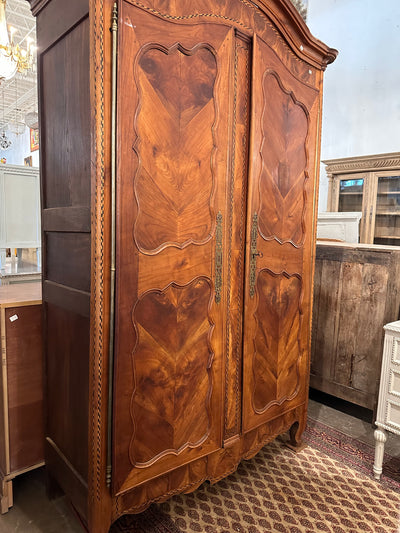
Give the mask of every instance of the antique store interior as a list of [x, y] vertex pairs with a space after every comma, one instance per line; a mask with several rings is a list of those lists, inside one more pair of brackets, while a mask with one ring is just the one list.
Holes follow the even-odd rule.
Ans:
[[[198, 483], [195, 492], [177, 495], [161, 504], [149, 495], [147, 500], [156, 502], [142, 513], [120, 518], [109, 532], [250, 532], [277, 531], [292, 533], [323, 531], [347, 533], [362, 531], [394, 533], [400, 530], [400, 183], [400, 70], [397, 66], [400, 47], [400, 1], [394, 0], [292, 0], [314, 37], [339, 51], [338, 56], [324, 71], [322, 116], [317, 118], [322, 130], [318, 165], [320, 174], [312, 315], [308, 416], [308, 425], [304, 433], [304, 449], [281, 437], [275, 442], [267, 443], [259, 455], [247, 454], [237, 470], [214, 485]], [[27, 0], [0, 0], [0, 326], [3, 357], [0, 414], [0, 450], [1, 502], [0, 533], [77, 533], [85, 531], [80, 509], [61, 492], [51, 499], [47, 498], [44, 451], [43, 338], [46, 333], [42, 326], [42, 248], [40, 166], [43, 156], [40, 143], [37, 72], [40, 47], [36, 48], [36, 21]], [[80, 155], [60, 136], [58, 150], [63, 152], [60, 162], [72, 161]], [[67, 254], [51, 258], [61, 273], [54, 284], [61, 286]], [[54, 113], [55, 119], [71, 112], [68, 104]], [[263, 0], [262, 4], [289, 4], [289, 0]], [[84, 301], [85, 288], [76, 285], [75, 291]], [[299, 107], [293, 92], [283, 89], [284, 93]], [[167, 286], [171, 293], [181, 287], [175, 282]], [[82, 213], [76, 210], [76, 225], [81, 224]], [[39, 2], [30, 2], [40, 12]], [[240, 486], [240, 475], [248, 481]]]

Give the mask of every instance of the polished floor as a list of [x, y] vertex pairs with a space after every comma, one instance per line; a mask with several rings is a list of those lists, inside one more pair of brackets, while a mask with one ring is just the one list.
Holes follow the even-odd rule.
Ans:
[[[21, 476], [14, 480], [14, 505], [7, 514], [0, 516], [0, 533], [84, 533], [81, 526], [65, 498], [49, 501], [46, 496], [44, 482], [44, 471], [40, 469]], [[374, 445], [373, 429], [371, 424], [372, 416], [371, 412], [318, 394], [312, 394], [309, 406], [309, 412], [310, 416], [355, 438], [370, 445]], [[400, 438], [390, 434], [385, 450], [391, 455], [400, 457]]]

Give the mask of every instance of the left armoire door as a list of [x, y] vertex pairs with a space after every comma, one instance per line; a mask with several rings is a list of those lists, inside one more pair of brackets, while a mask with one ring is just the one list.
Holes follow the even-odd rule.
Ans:
[[234, 31], [230, 27], [208, 23], [191, 25], [161, 20], [123, 1], [119, 34], [117, 132], [117, 232], [116, 299], [113, 460], [113, 492], [118, 493], [221, 448], [223, 424], [223, 341], [225, 332], [223, 261], [225, 255], [227, 179], [229, 170], [230, 70]]

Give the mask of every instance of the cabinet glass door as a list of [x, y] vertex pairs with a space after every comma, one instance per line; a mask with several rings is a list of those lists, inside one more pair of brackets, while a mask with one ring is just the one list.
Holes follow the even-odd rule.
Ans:
[[400, 245], [400, 176], [385, 176], [383, 177], [378, 177], [378, 183], [375, 224], [374, 241], [375, 244], [391, 245]]
[[362, 211], [363, 193], [364, 183], [364, 179], [355, 179], [346, 179], [340, 180], [339, 201], [339, 212], [353, 212]]

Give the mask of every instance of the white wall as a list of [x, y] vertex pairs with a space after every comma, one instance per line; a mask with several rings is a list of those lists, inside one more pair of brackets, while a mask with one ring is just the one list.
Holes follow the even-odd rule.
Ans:
[[[312, 34], [340, 52], [335, 62], [326, 68], [324, 86], [324, 105], [322, 131], [321, 159], [329, 159], [400, 151], [400, 0], [308, 0], [308, 13], [307, 22]], [[326, 211], [328, 185], [323, 163], [322, 163], [320, 190], [319, 211]]]
[[33, 152], [30, 151], [30, 131], [28, 127], [25, 127], [25, 132], [20, 135], [15, 135], [6, 130], [6, 135], [12, 142], [12, 144], [8, 150], [0, 150], [0, 158], [6, 157], [7, 164], [18, 165], [24, 165], [24, 159], [32, 154], [32, 166], [37, 167], [39, 166], [39, 151], [37, 150]]

